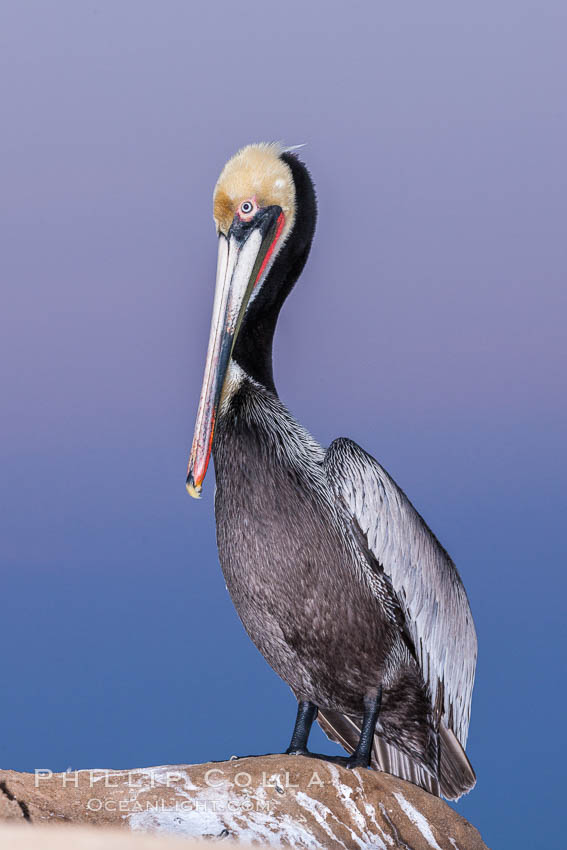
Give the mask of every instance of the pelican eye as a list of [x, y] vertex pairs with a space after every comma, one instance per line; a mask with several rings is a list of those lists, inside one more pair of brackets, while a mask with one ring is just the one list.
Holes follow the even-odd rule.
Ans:
[[251, 219], [257, 213], [258, 207], [254, 199], [250, 199], [241, 202], [238, 209], [238, 213], [241, 219], [247, 221]]

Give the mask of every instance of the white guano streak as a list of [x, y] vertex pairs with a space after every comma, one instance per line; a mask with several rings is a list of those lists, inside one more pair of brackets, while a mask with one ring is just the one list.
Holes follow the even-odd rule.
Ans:
[[426, 818], [406, 800], [401, 793], [394, 792], [394, 795], [400, 807], [409, 819], [416, 827], [433, 850], [443, 850], [436, 841], [430, 826]]

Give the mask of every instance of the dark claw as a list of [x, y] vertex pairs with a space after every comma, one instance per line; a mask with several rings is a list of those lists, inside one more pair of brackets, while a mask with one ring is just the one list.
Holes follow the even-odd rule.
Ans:
[[355, 757], [347, 758], [344, 766], [348, 769], [355, 769], [361, 767], [366, 769], [370, 769], [370, 761], [365, 758], [361, 757], [357, 758]]

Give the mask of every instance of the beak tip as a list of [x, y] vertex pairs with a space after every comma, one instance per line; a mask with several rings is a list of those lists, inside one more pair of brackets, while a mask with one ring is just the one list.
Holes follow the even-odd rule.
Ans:
[[195, 484], [192, 475], [189, 475], [186, 481], [186, 490], [190, 496], [196, 499], [200, 499], [202, 490], [202, 484]]

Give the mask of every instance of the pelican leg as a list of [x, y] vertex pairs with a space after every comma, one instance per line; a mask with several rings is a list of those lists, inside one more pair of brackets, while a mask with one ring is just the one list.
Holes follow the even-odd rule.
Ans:
[[369, 768], [370, 764], [376, 722], [380, 711], [382, 696], [382, 687], [379, 686], [375, 697], [371, 699], [365, 700], [365, 708], [362, 728], [359, 740], [355, 750], [347, 760], [345, 766], [350, 769], [361, 767]]
[[304, 755], [308, 754], [307, 745], [310, 732], [313, 723], [316, 718], [318, 711], [318, 707], [309, 701], [299, 700], [296, 719], [291, 741], [286, 753], [292, 755]]

